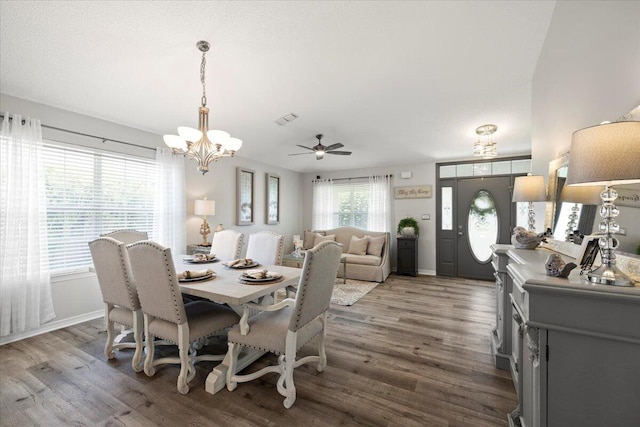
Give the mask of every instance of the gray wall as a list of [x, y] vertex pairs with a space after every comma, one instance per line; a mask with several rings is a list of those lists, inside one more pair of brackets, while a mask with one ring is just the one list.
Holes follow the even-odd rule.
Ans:
[[[390, 252], [392, 269], [396, 268], [396, 249], [395, 232], [398, 222], [406, 216], [413, 216], [418, 221], [420, 228], [419, 245], [418, 249], [419, 257], [418, 266], [420, 274], [435, 274], [436, 259], [435, 254], [435, 217], [436, 213], [435, 190], [435, 163], [424, 163], [374, 168], [359, 169], [337, 172], [325, 172], [319, 174], [323, 179], [367, 176], [375, 174], [393, 174], [392, 187], [403, 186], [432, 185], [433, 197], [422, 199], [403, 199], [395, 200], [392, 195], [391, 205], [392, 219], [391, 239], [392, 243]], [[312, 181], [318, 174], [304, 174], [303, 184], [304, 188], [303, 208], [304, 218], [303, 225], [305, 230], [311, 229], [312, 213]], [[400, 179], [400, 174], [403, 170], [412, 172], [412, 179]], [[422, 213], [431, 215], [431, 220], [422, 220]]]
[[[194, 200], [205, 197], [216, 202], [216, 216], [206, 218], [211, 226], [212, 232], [219, 223], [226, 229], [234, 229], [244, 234], [244, 249], [245, 251], [249, 235], [258, 231], [270, 231], [284, 235], [285, 253], [293, 251], [293, 234], [300, 234], [303, 229], [303, 214], [300, 201], [302, 197], [302, 174], [281, 168], [264, 164], [239, 157], [221, 159], [210, 165], [210, 171], [204, 176], [197, 171], [195, 161], [186, 161], [187, 225], [187, 243], [199, 243], [203, 239], [199, 233], [202, 217], [194, 215]], [[246, 226], [236, 226], [236, 170], [238, 166], [254, 170], [254, 225]], [[276, 225], [267, 225], [265, 208], [266, 202], [266, 173], [272, 173], [280, 176], [280, 223]], [[207, 239], [211, 242], [212, 236]]]
[[[549, 29], [534, 75], [532, 87], [532, 167], [534, 174], [547, 175], [549, 162], [569, 150], [572, 132], [585, 127], [617, 119], [637, 106], [640, 102], [640, 2], [615, 1], [601, 2], [577, 2], [557, 2]], [[620, 238], [622, 251], [633, 252], [640, 241], [639, 209], [622, 207], [619, 223], [628, 230], [628, 236]]]
[[[299, 234], [302, 229], [302, 212], [299, 201], [302, 194], [301, 174], [237, 157], [232, 159], [223, 159], [211, 165], [209, 173], [203, 176], [197, 172], [195, 161], [185, 160], [187, 195], [187, 243], [197, 243], [201, 241], [199, 230], [201, 218], [193, 215], [194, 200], [205, 196], [216, 201], [216, 216], [208, 219], [214, 230], [216, 224], [221, 223], [227, 228], [235, 228], [247, 235], [258, 230], [271, 230], [285, 235], [285, 249], [292, 251], [292, 234]], [[73, 143], [106, 150], [155, 158], [155, 148], [164, 144], [160, 135], [40, 104], [0, 93], [0, 110], [40, 119], [43, 124], [119, 140], [153, 148], [152, 150], [127, 146], [43, 128], [43, 138], [62, 142]], [[65, 326], [101, 316], [103, 312], [103, 304], [96, 276], [92, 272], [52, 277], [52, 296], [56, 318], [38, 331], [31, 331], [30, 334]], [[254, 226], [235, 227], [235, 166], [247, 167], [256, 171], [255, 193], [256, 219]], [[277, 225], [264, 225], [265, 181], [265, 172], [275, 173], [281, 175], [281, 223]], [[0, 343], [15, 340], [16, 335], [1, 338]]]

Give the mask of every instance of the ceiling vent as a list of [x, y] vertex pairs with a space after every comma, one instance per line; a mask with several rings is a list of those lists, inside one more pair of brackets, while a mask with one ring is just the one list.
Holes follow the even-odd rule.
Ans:
[[280, 118], [275, 121], [278, 125], [283, 126], [299, 117], [296, 114], [292, 113], [289, 114], [284, 116]]

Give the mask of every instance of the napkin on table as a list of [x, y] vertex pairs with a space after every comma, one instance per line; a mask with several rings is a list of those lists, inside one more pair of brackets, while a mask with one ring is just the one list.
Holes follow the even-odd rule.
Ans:
[[187, 270], [177, 275], [178, 280], [187, 279], [191, 279], [209, 276], [213, 276], [214, 272], [213, 270], [209, 269], [206, 270], [194, 271]]
[[238, 259], [231, 261], [230, 261], [225, 264], [229, 267], [242, 267], [253, 264], [253, 260], [248, 258], [240, 258], [242, 259]]
[[215, 259], [215, 254], [206, 254], [196, 253], [198, 254], [193, 254], [193, 260], [198, 261], [212, 260]]
[[242, 274], [243, 277], [249, 277], [255, 279], [275, 278], [274, 279], [281, 277], [280, 273], [275, 272], [271, 272], [265, 269], [258, 269], [254, 270], [249, 270]]

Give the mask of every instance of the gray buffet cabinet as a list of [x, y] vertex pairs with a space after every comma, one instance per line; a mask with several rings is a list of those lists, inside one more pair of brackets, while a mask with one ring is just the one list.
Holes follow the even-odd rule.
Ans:
[[[510, 245], [492, 245], [496, 282], [496, 328], [492, 331], [491, 344], [496, 367], [510, 370], [518, 399], [518, 405], [508, 417], [510, 426], [539, 427], [640, 426], [640, 287], [625, 288], [592, 284], [583, 279], [578, 268], [573, 270], [567, 279], [547, 276], [543, 265], [551, 251], [542, 247], [534, 250], [515, 249]], [[567, 256], [561, 255], [567, 263], [575, 260]]]

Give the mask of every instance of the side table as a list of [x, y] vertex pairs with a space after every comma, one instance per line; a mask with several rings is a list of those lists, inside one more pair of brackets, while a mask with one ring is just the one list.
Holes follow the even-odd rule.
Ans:
[[[283, 257], [283, 265], [287, 266], [291, 266], [301, 268], [304, 262], [304, 256], [299, 258], [292, 255], [294, 254], [285, 254]], [[346, 254], [342, 254], [340, 260], [342, 264], [343, 268], [343, 284], [346, 284], [346, 258], [347, 260]]]

